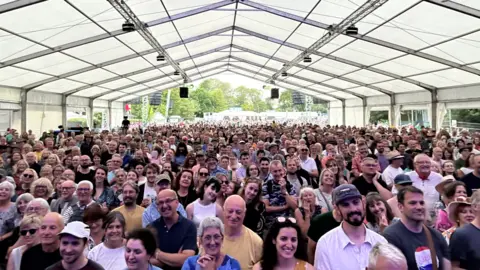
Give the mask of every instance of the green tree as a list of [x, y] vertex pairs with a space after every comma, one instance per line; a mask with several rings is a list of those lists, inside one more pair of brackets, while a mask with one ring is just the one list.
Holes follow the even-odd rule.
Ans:
[[459, 122], [461, 122], [480, 123], [480, 110], [478, 109], [452, 109], [451, 112], [451, 116], [452, 120], [456, 120]]
[[380, 123], [387, 122], [388, 124], [388, 111], [371, 111], [370, 114], [370, 118], [369, 123]]

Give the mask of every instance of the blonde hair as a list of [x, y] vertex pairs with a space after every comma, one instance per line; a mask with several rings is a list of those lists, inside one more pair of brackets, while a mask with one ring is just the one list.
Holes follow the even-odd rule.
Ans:
[[52, 195], [53, 191], [53, 186], [51, 182], [48, 178], [43, 177], [36, 180], [31, 184], [31, 188], [30, 189], [32, 194], [35, 195], [35, 190], [37, 185], [45, 185], [47, 188], [47, 197], [49, 197]]
[[26, 216], [21, 220], [19, 225], [20, 229], [21, 229], [29, 225], [36, 225], [37, 228], [41, 226], [43, 219], [43, 217], [34, 214], [32, 215], [28, 215]]

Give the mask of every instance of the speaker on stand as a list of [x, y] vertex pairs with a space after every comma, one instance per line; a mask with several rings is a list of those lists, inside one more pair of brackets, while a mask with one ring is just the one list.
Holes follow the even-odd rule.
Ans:
[[180, 98], [188, 98], [188, 92], [189, 88], [187, 87], [181, 87], [179, 88], [180, 92]]
[[277, 88], [272, 88], [271, 91], [271, 99], [278, 99], [279, 97], [279, 89]]

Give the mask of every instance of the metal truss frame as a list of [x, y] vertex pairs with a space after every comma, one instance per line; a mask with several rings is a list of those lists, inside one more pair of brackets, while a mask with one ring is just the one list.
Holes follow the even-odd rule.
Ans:
[[32, 5], [47, 1], [48, 0], [17, 0], [4, 4], [0, 5], [0, 14], [4, 13], [18, 9]]
[[447, 1], [443, 0], [422, 0], [424, 1], [433, 4], [459, 12], [469, 16], [475, 17], [480, 19], [480, 10], [461, 4], [451, 0]]

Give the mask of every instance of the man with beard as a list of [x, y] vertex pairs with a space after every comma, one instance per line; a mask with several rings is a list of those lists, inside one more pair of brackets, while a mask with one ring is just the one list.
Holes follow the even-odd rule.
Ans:
[[359, 191], [361, 195], [365, 196], [371, 192], [378, 192], [383, 199], [386, 200], [390, 199], [392, 197], [392, 193], [388, 189], [387, 185], [382, 179], [381, 175], [378, 171], [378, 164], [376, 160], [370, 157], [368, 157], [363, 159], [362, 164], [362, 174], [352, 182]]
[[272, 177], [270, 173], [270, 161], [268, 158], [264, 157], [261, 160], [260, 158], [259, 167], [260, 171], [259, 178], [263, 181], [267, 181], [267, 180], [272, 178]]
[[58, 235], [64, 227], [62, 216], [57, 213], [47, 213], [43, 219], [42, 224], [38, 230], [40, 238], [40, 244], [34, 246], [23, 253], [20, 266], [20, 270], [44, 269], [57, 262], [62, 259], [59, 252], [59, 240]]
[[87, 259], [84, 252], [87, 246], [90, 232], [87, 225], [79, 221], [68, 223], [63, 230], [58, 234], [60, 238], [60, 253], [62, 260], [45, 269], [48, 270], [63, 270], [67, 269], [72, 270], [104, 270], [104, 268], [94, 261]]
[[[414, 186], [408, 186], [398, 191], [397, 195], [399, 211], [402, 213], [400, 222], [395, 223], [385, 229], [383, 234], [388, 241], [402, 251], [406, 258], [408, 265], [408, 269], [432, 269], [447, 270], [451, 269], [450, 256], [447, 243], [441, 233], [434, 229], [424, 225], [426, 217], [426, 210], [424, 196], [422, 190]], [[436, 259], [432, 259], [436, 253]], [[435, 251], [433, 254], [432, 247]]]
[[83, 180], [87, 180], [93, 182], [94, 180], [95, 171], [90, 168], [91, 164], [91, 160], [89, 156], [87, 155], [82, 155], [80, 158], [80, 165], [77, 169], [75, 175], [75, 183], [78, 183]]
[[387, 146], [388, 148], [388, 142], [382, 141], [381, 141], [377, 143], [376, 148], [376, 154], [380, 167], [380, 172], [382, 172], [388, 167], [389, 163], [387, 158], [385, 154], [384, 155], [384, 150]]
[[296, 158], [287, 158], [286, 165], [287, 169], [286, 180], [290, 182], [295, 188], [296, 192], [295, 196], [299, 197], [300, 191], [303, 187], [307, 187], [310, 183], [303, 177], [302, 177], [299, 170], [301, 167], [297, 165], [298, 163], [297, 164], [298, 159]]
[[315, 268], [323, 270], [352, 269], [365, 269], [368, 265], [369, 252], [376, 243], [387, 243], [386, 239], [373, 231], [366, 228], [363, 222], [365, 218], [365, 206], [360, 193], [355, 186], [348, 184], [343, 184], [334, 189], [332, 196], [335, 210], [342, 216], [343, 220], [339, 227], [333, 229], [320, 238], [317, 244], [315, 259]]
[[184, 263], [187, 258], [194, 255], [197, 248], [196, 242], [197, 240], [197, 232], [195, 224], [186, 218], [178, 214], [176, 210], [179, 204], [176, 192], [170, 189], [166, 189], [158, 193], [158, 197], [156, 199], [156, 203], [161, 216], [149, 226], [156, 231], [158, 247], [153, 258], [150, 259], [151, 263], [156, 265], [165, 270], [181, 269]]
[[69, 207], [77, 203], [78, 201], [77, 197], [74, 194], [76, 190], [76, 187], [74, 182], [70, 180], [67, 180], [61, 184], [61, 197], [57, 200], [52, 201], [51, 206], [51, 211], [56, 212], [62, 214]]
[[127, 181], [122, 185], [123, 202], [125, 204], [111, 211], [118, 211], [124, 216], [126, 223], [125, 231], [133, 231], [131, 230], [142, 228], [142, 216], [144, 212], [145, 208], [142, 207], [136, 204], [136, 200], [139, 192], [139, 189], [136, 183], [132, 181]]

